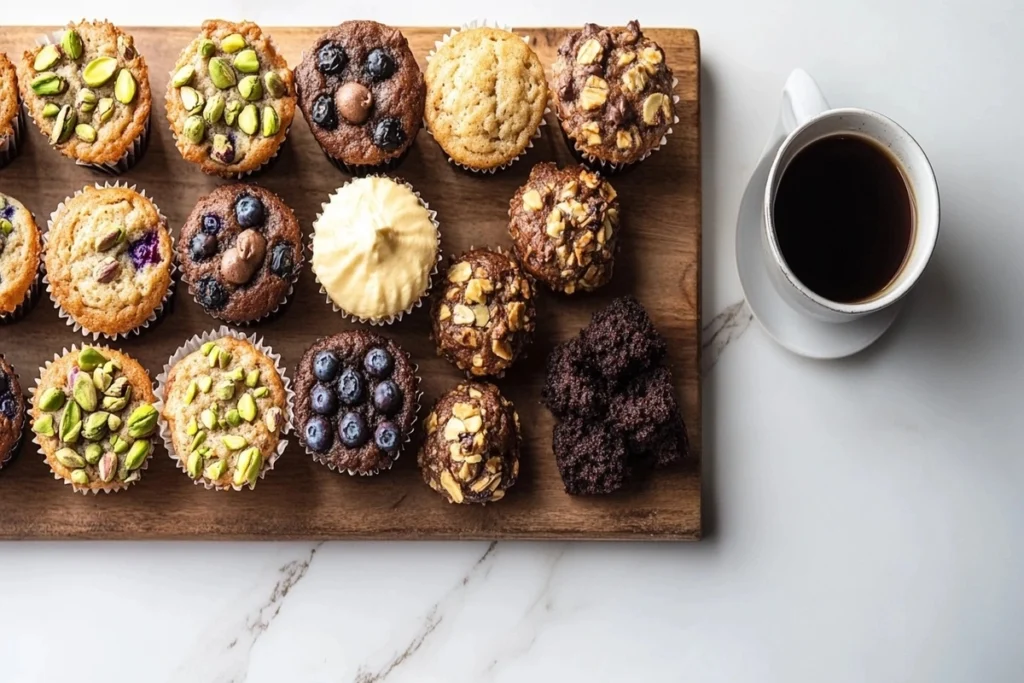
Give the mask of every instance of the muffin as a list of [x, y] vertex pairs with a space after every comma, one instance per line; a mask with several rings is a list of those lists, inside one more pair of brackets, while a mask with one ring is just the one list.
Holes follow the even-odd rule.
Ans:
[[451, 503], [486, 503], [500, 500], [516, 482], [519, 473], [521, 436], [519, 418], [511, 402], [504, 398], [493, 383], [462, 383], [439, 398], [425, 422], [426, 437], [418, 455], [418, 462], [426, 483]]
[[540, 60], [522, 37], [501, 29], [482, 27], [457, 31], [441, 44], [429, 59], [426, 74], [426, 98], [425, 117], [428, 130], [453, 162], [470, 170], [491, 172], [508, 166], [530, 146], [542, 123], [548, 100], [548, 88]]
[[0, 353], [0, 470], [18, 452], [21, 443], [26, 417], [26, 404], [18, 378], [13, 368]]
[[236, 23], [220, 20], [208, 20], [203, 23], [200, 33], [180, 54], [171, 73], [166, 95], [167, 117], [179, 151], [184, 159], [197, 165], [204, 173], [229, 178], [241, 177], [257, 170], [277, 154], [287, 135], [293, 119], [296, 99], [292, 73], [271, 39], [256, 24], [249, 22]]
[[312, 269], [328, 300], [336, 310], [361, 322], [389, 324], [418, 306], [429, 289], [440, 257], [439, 236], [435, 215], [407, 183], [383, 177], [374, 176], [354, 179], [333, 194], [313, 224], [312, 249]]
[[112, 173], [121, 173], [133, 166], [144, 150], [149, 131], [151, 99], [147, 64], [135, 48], [133, 38], [108, 22], [87, 22], [69, 23], [58, 44], [46, 44], [25, 52], [18, 69], [19, 84], [25, 105], [40, 130], [61, 153], [79, 163]]
[[17, 154], [21, 135], [24, 128], [24, 120], [21, 114], [21, 106], [16, 69], [5, 53], [0, 52], [0, 169], [9, 164]]
[[406, 39], [399, 30], [373, 21], [348, 21], [323, 33], [304, 55], [296, 70], [296, 83], [300, 106], [313, 134], [326, 156], [342, 170], [355, 174], [363, 174], [395, 167], [410, 149], [421, 126], [424, 108], [425, 88], [423, 76]]
[[560, 44], [553, 68], [554, 99], [558, 116], [570, 146], [584, 162], [610, 170], [616, 170], [640, 161], [660, 147], [675, 121], [674, 78], [660, 46], [642, 33], [636, 20], [626, 26], [606, 28], [587, 23], [582, 30], [569, 33]]
[[419, 396], [417, 389], [419, 381], [408, 355], [391, 339], [369, 331], [359, 330], [345, 332], [318, 340], [304, 354], [296, 371], [296, 417], [301, 443], [316, 461], [334, 470], [363, 475], [372, 475], [391, 468], [408, 442], [415, 425]]
[[145, 195], [125, 186], [87, 187], [61, 204], [51, 217], [45, 247], [44, 259], [48, 289], [61, 315], [87, 335], [115, 338], [135, 332], [156, 319], [171, 291], [173, 263], [173, 249], [165, 218]]
[[41, 241], [38, 229], [31, 212], [17, 200], [0, 192], [0, 323], [13, 321], [19, 317], [34, 300], [38, 287], [38, 277], [41, 254]]
[[509, 204], [509, 229], [516, 255], [526, 271], [553, 290], [567, 294], [598, 289], [611, 281], [619, 233], [619, 206], [616, 192], [608, 181], [580, 166], [571, 166], [560, 170], [555, 163], [546, 162], [535, 165], [526, 184], [519, 188]]
[[536, 321], [536, 313], [532, 295], [532, 285], [514, 260], [500, 251], [476, 249], [453, 258], [446, 274], [446, 286], [435, 295], [431, 313], [432, 333], [440, 355], [471, 376], [502, 376], [507, 368], [512, 365], [532, 339]]
[[188, 350], [201, 342], [196, 340], [179, 350], [177, 359], [172, 357], [166, 377], [160, 377], [161, 413], [166, 423], [163, 437], [171, 455], [192, 479], [208, 488], [240, 490], [243, 486], [254, 487], [258, 479], [271, 469], [288, 442], [281, 440], [289, 425], [288, 390], [274, 360], [246, 338], [224, 336], [203, 342], [196, 350]]
[[177, 245], [178, 261], [181, 265], [183, 277], [196, 301], [212, 316], [231, 323], [240, 324], [252, 322], [270, 315], [282, 305], [291, 293], [302, 267], [301, 228], [292, 210], [273, 192], [254, 185], [234, 184], [219, 187], [199, 200], [182, 229]]
[[154, 446], [158, 425], [151, 380], [142, 365], [128, 355], [110, 348], [85, 346], [80, 351], [73, 348], [44, 367], [32, 397], [31, 413], [35, 440], [56, 478], [70, 484], [76, 492], [118, 491], [125, 488], [139, 479]]

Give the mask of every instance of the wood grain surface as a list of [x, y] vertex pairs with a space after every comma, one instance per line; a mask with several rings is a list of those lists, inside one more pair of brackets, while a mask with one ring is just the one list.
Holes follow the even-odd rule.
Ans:
[[[699, 539], [701, 532], [701, 471], [700, 296], [701, 192], [698, 34], [685, 28], [646, 31], [662, 45], [678, 79], [679, 122], [665, 147], [636, 168], [613, 178], [624, 212], [622, 246], [613, 283], [594, 296], [539, 297], [538, 335], [527, 356], [499, 384], [523, 416], [524, 446], [521, 479], [502, 502], [484, 507], [450, 505], [424, 484], [414, 460], [418, 437], [391, 471], [370, 479], [340, 475], [314, 463], [295, 442], [254, 491], [210, 492], [194, 485], [159, 446], [139, 484], [119, 494], [82, 497], [54, 478], [27, 434], [20, 455], [0, 472], [0, 538], [191, 539]], [[544, 360], [554, 345], [576, 334], [594, 311], [625, 292], [639, 297], [666, 338], [693, 451], [685, 464], [656, 474], [648, 484], [606, 497], [572, 497], [564, 493], [551, 450], [552, 417], [539, 402]], [[507, 212], [509, 199], [537, 161], [572, 161], [553, 114], [540, 140], [512, 169], [487, 177], [456, 171], [424, 130], [396, 175], [407, 178], [438, 213], [445, 256], [472, 246], [508, 245]], [[147, 190], [168, 217], [175, 236], [197, 199], [223, 181], [205, 176], [180, 158], [168, 129], [163, 98], [168, 75], [179, 50], [193, 38], [196, 29], [129, 28], [149, 65], [154, 99], [151, 142], [144, 159], [122, 178]], [[298, 111], [288, 141], [276, 161], [251, 180], [277, 192], [294, 208], [307, 234], [323, 200], [347, 179], [324, 158]], [[106, 178], [77, 166], [51, 149], [31, 122], [22, 154], [0, 173], [0, 190], [22, 200], [42, 225], [61, 200], [84, 186]], [[252, 329], [284, 357], [289, 373], [313, 339], [351, 327], [330, 311], [307, 267], [290, 302], [277, 317]], [[15, 366], [27, 391], [45, 360], [84, 339], [60, 321], [45, 291], [34, 309], [18, 323], [0, 327], [0, 349]], [[141, 361], [155, 378], [171, 353], [186, 339], [220, 324], [205, 314], [179, 282], [168, 314], [142, 334], [115, 345]], [[426, 307], [383, 331], [395, 337], [419, 364], [425, 394], [422, 417], [440, 394], [460, 380], [459, 372], [434, 353]], [[269, 30], [293, 67], [320, 29]], [[15, 59], [41, 34], [56, 27], [4, 28], [0, 33], [0, 49]], [[565, 29], [525, 29], [548, 70]], [[421, 62], [445, 29], [402, 28]]]

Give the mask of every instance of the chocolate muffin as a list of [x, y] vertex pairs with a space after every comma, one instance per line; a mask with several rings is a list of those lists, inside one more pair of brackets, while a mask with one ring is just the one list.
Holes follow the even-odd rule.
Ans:
[[609, 169], [617, 169], [640, 161], [660, 146], [675, 120], [674, 79], [661, 47], [641, 32], [638, 22], [632, 20], [627, 26], [606, 28], [590, 23], [581, 30], [569, 33], [562, 41], [552, 70], [555, 105], [563, 130], [575, 152], [585, 161]]
[[575, 495], [610, 493], [647, 476], [654, 468], [670, 465], [680, 460], [688, 452], [688, 439], [675, 394], [671, 372], [665, 364], [666, 344], [651, 322], [644, 308], [631, 296], [616, 300], [597, 314], [579, 336], [557, 347], [548, 358], [547, 374], [542, 394], [543, 401], [559, 420], [553, 435], [553, 450], [566, 492]]
[[500, 500], [515, 483], [519, 472], [521, 435], [519, 418], [511, 402], [504, 398], [496, 386], [488, 383], [462, 383], [441, 397], [425, 421], [426, 438], [418, 454], [418, 463], [427, 484], [451, 503], [486, 503]]
[[509, 229], [518, 259], [529, 273], [555, 291], [570, 294], [580, 291], [592, 291], [608, 283], [612, 276], [619, 235], [619, 207], [615, 189], [597, 174], [579, 166], [571, 166], [560, 170], [555, 163], [545, 162], [534, 166], [527, 181], [511, 199], [509, 213]]
[[514, 260], [500, 251], [477, 249], [453, 258], [446, 275], [447, 286], [435, 295], [431, 313], [433, 336], [438, 348], [438, 353], [471, 376], [500, 376], [512, 365], [532, 339], [536, 321], [536, 313], [532, 295], [532, 285]]
[[275, 312], [288, 298], [302, 268], [301, 228], [292, 210], [273, 192], [254, 185], [234, 184], [220, 187], [199, 200], [182, 229], [177, 248], [184, 279], [196, 301], [214, 317], [235, 324], [254, 322]]
[[327, 157], [342, 170], [356, 174], [375, 172], [395, 166], [411, 147], [421, 126], [424, 112], [425, 88], [423, 76], [406, 39], [399, 30], [375, 21], [347, 21], [323, 33], [305, 53], [295, 72], [299, 104], [314, 136]]
[[382, 335], [362, 330], [344, 332], [318, 340], [304, 354], [296, 371], [296, 417], [300, 441], [313, 458], [333, 470], [345, 470], [350, 474], [371, 475], [390, 468], [401, 453], [414, 429], [419, 397], [416, 371], [407, 354], [393, 341]]
[[17, 375], [8, 361], [0, 353], [0, 469], [16, 454], [20, 446], [26, 417], [26, 404]]

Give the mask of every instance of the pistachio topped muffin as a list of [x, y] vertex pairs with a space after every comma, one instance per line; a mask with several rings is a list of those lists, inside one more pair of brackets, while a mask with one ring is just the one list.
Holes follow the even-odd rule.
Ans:
[[126, 171], [140, 156], [148, 136], [151, 102], [147, 63], [135, 48], [133, 38], [109, 22], [87, 22], [69, 23], [58, 44], [46, 44], [25, 52], [18, 68], [19, 83], [25, 105], [40, 130], [62, 154], [82, 164], [92, 165], [114, 173]]
[[51, 217], [45, 248], [46, 281], [54, 302], [84, 333], [114, 338], [132, 333], [156, 318], [170, 292], [172, 281], [173, 248], [165, 219], [150, 199], [131, 188], [120, 186], [87, 187], [73, 197], [66, 200]]
[[248, 339], [226, 336], [205, 343], [173, 364], [162, 384], [162, 415], [167, 424], [167, 431], [164, 435], [169, 450], [181, 468], [193, 479], [209, 488], [240, 490], [244, 485], [253, 488], [260, 477], [270, 469], [286, 443], [282, 438], [289, 426], [289, 409], [285, 382], [278, 372], [275, 362]]
[[0, 52], [0, 168], [4, 167], [13, 159], [17, 152], [21, 134], [24, 127], [24, 121], [21, 115], [21, 103], [19, 94], [16, 68], [5, 53]]
[[22, 440], [23, 431], [26, 420], [26, 405], [18, 377], [10, 363], [0, 353], [0, 469], [15, 455], [18, 450]]
[[118, 491], [140, 479], [142, 467], [153, 450], [158, 416], [153, 404], [155, 399], [150, 378], [143, 367], [130, 356], [110, 348], [85, 346], [79, 351], [73, 348], [47, 365], [43, 370], [32, 399], [31, 413], [36, 441], [56, 477], [70, 484], [78, 492]]
[[563, 130], [575, 151], [587, 162], [615, 169], [638, 162], [660, 146], [675, 120], [674, 79], [660, 46], [642, 33], [636, 20], [626, 26], [606, 28], [587, 23], [582, 30], [569, 33], [560, 44], [553, 68], [554, 99]]
[[17, 200], [0, 192], [0, 322], [13, 321], [32, 300], [37, 287], [41, 250], [41, 241], [38, 229], [31, 212]]
[[179, 150], [185, 159], [198, 165], [203, 172], [228, 178], [241, 176], [255, 171], [275, 156], [285, 139], [294, 115], [296, 99], [292, 73], [271, 39], [253, 22], [204, 21], [200, 34], [180, 54], [171, 74], [166, 96], [167, 116]]
[[541, 61], [522, 37], [501, 29], [482, 27], [458, 31], [443, 43], [429, 59], [426, 74], [426, 99], [425, 118], [429, 131], [452, 161], [472, 171], [494, 171], [510, 164], [527, 149], [542, 123], [548, 100], [548, 90]]

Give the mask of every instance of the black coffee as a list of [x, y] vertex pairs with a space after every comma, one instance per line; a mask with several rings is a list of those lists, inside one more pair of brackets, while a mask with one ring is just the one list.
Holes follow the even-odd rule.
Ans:
[[778, 188], [774, 208], [774, 221], [782, 255], [796, 277], [818, 295], [835, 302], [852, 303], [868, 299], [883, 290], [899, 272], [906, 258], [911, 243], [914, 221], [912, 196], [903, 175], [888, 151], [868, 139], [853, 135], [836, 135], [813, 142], [798, 153], [785, 171]]

